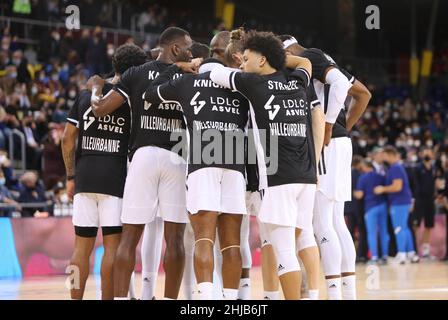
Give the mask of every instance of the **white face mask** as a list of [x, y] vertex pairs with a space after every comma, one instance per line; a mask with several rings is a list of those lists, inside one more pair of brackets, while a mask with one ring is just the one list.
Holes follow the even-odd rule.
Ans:
[[421, 146], [421, 141], [419, 140], [415, 140], [414, 142], [414, 146], [418, 148], [419, 147]]
[[364, 148], [365, 146], [366, 148], [367, 142], [364, 140], [359, 140], [359, 143], [360, 147]]
[[406, 127], [405, 132], [407, 135], [411, 135], [412, 133], [412, 129], [408, 127]]
[[427, 140], [426, 142], [426, 146], [429, 147], [433, 147], [433, 141], [431, 140]]
[[411, 156], [411, 161], [415, 163], [416, 162], [418, 161], [418, 156], [414, 154], [414, 155]]
[[6, 181], [7, 180], [3, 177], [4, 178], [0, 178], [0, 186], [1, 186], [5, 185]]
[[61, 195], [60, 198], [61, 203], [66, 204], [69, 202], [69, 198], [67, 194], [65, 193]]

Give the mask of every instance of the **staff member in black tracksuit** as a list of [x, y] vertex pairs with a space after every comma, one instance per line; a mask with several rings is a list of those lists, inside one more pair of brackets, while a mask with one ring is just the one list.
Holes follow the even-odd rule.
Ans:
[[425, 229], [423, 234], [422, 247], [422, 258], [429, 258], [430, 254], [430, 240], [431, 230], [434, 226], [435, 206], [435, 183], [436, 177], [435, 168], [432, 163], [433, 157], [433, 151], [429, 148], [425, 148], [422, 152], [422, 161], [415, 167], [414, 174], [415, 183], [414, 188], [415, 208], [413, 214], [413, 223], [414, 231], [416, 234], [423, 219], [424, 221]]

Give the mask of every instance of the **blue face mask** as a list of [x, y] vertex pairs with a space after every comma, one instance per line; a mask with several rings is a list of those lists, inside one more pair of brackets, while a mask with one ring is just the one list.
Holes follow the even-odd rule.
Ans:
[[6, 180], [3, 176], [3, 178], [0, 178], [0, 186], [6, 185], [5, 184]]

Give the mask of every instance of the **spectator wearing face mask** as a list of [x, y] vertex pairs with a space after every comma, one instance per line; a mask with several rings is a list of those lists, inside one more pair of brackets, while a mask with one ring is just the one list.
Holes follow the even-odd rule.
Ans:
[[54, 216], [71, 216], [72, 214], [73, 206], [69, 199], [66, 188], [62, 182], [60, 182], [53, 188], [54, 194], [54, 211], [53, 209]]
[[1, 204], [5, 204], [13, 206], [13, 207], [1, 208], [0, 209], [0, 217], [11, 217], [14, 210], [15, 209], [14, 206], [18, 206], [15, 208], [19, 208], [18, 203], [15, 201], [13, 196], [6, 186], [6, 179], [2, 170], [0, 170], [0, 202]]
[[414, 171], [414, 178], [415, 183], [414, 188], [415, 208], [413, 214], [413, 223], [414, 231], [417, 235], [422, 219], [424, 222], [424, 227], [423, 238], [421, 246], [421, 256], [426, 259], [430, 258], [430, 241], [431, 231], [434, 227], [435, 207], [435, 198], [436, 192], [435, 188], [436, 176], [435, 167], [433, 164], [434, 155], [432, 149], [427, 147], [422, 150], [421, 155], [422, 161], [418, 163]]
[[17, 50], [13, 52], [12, 57], [12, 63], [16, 66], [17, 70], [17, 80], [19, 83], [23, 83], [27, 84], [31, 82], [32, 78], [30, 73], [28, 70], [28, 64], [27, 59], [23, 56], [23, 52], [21, 50]]
[[[20, 179], [22, 186], [18, 200], [19, 203], [42, 203], [48, 200], [45, 194], [44, 188], [38, 182], [38, 177], [36, 173], [31, 171], [27, 171]], [[33, 217], [37, 215], [40, 211], [44, 211], [48, 208], [44, 207], [38, 206], [39, 207], [23, 208], [22, 213], [22, 217]]]
[[42, 150], [39, 140], [36, 133], [36, 124], [31, 117], [26, 117], [22, 122], [22, 131], [25, 135], [26, 147], [26, 164], [27, 168], [36, 170], [40, 169]]

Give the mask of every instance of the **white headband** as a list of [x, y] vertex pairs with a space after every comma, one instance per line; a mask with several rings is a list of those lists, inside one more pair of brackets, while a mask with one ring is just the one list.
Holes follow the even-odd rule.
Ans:
[[283, 48], [285, 49], [294, 44], [298, 44], [297, 40], [293, 37], [291, 37], [291, 38], [284, 41], [283, 42]]

